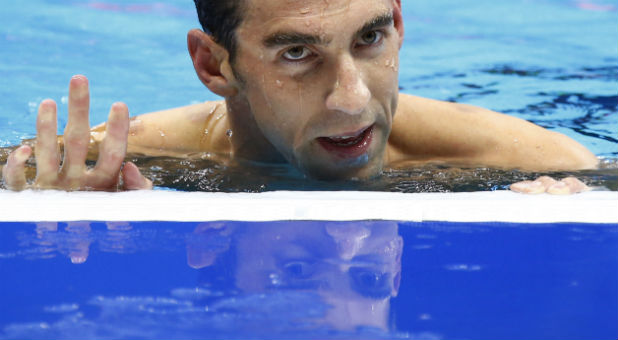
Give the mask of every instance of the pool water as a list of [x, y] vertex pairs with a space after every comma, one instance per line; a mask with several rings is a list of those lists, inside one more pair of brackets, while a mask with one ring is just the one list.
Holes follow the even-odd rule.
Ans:
[[131, 222], [5, 223], [0, 230], [0, 306], [0, 339], [142, 339], [293, 338], [530, 339], [615, 339], [618, 331], [618, 225], [473, 223], [361, 221], [357, 222], [215, 222], [209, 223]]
[[[173, 339], [283, 338], [534, 339], [614, 339], [618, 338], [618, 218], [607, 224], [581, 223], [524, 224], [387, 221], [325, 222], [295, 221], [257, 222], [139, 222], [63, 221], [76, 206], [69, 204], [58, 222], [5, 222], [9, 204], [27, 198], [26, 208], [55, 204], [54, 193], [0, 193], [0, 325], [0, 339]], [[613, 0], [403, 1], [407, 32], [400, 73], [402, 92], [438, 99], [469, 103], [508, 113], [566, 134], [583, 143], [604, 161], [600, 170], [551, 174], [559, 177], [573, 174], [590, 184], [618, 191], [618, 54], [617, 5]], [[105, 1], [33, 0], [5, 2], [0, 15], [0, 143], [0, 161], [4, 160], [10, 147], [35, 135], [34, 124], [38, 102], [49, 97], [60, 103], [59, 134], [66, 123], [68, 79], [74, 74], [87, 74], [91, 84], [91, 124], [104, 121], [112, 101], [126, 101], [133, 115], [215, 99], [196, 78], [185, 45], [185, 33], [198, 25], [192, 1]], [[190, 191], [353, 190], [419, 192], [498, 190], [517, 180], [535, 177], [540, 174], [488, 169], [462, 169], [438, 165], [389, 168], [375, 181], [328, 183], [308, 180], [289, 166], [217, 161], [217, 156], [205, 154], [186, 159], [135, 157], [136, 163], [159, 187]], [[122, 194], [110, 194], [94, 205], [87, 196], [66, 195], [101, 212]], [[200, 195], [233, 196], [229, 194], [154, 192], [171, 209], [179, 210], [184, 201], [166, 201], [167, 194], [183, 194], [209, 201]], [[572, 207], [589, 206], [588, 195], [596, 192], [573, 197]], [[560, 215], [558, 198], [546, 206], [549, 216]], [[497, 196], [482, 196], [477, 210], [488, 209], [482, 202]], [[382, 200], [381, 206], [407, 202]], [[438, 205], [443, 195], [424, 205]], [[244, 211], [240, 204], [231, 219]], [[302, 201], [295, 211], [307, 210]], [[385, 213], [376, 205], [376, 215]]]
[[[574, 174], [590, 184], [618, 190], [618, 56], [617, 3], [609, 0], [512, 0], [496, 3], [489, 0], [471, 1], [441, 0], [432, 2], [408, 1], [403, 2], [406, 30], [405, 44], [401, 52], [400, 85], [404, 92], [437, 99], [468, 103], [507, 113], [566, 134], [584, 144], [603, 160], [602, 171], [554, 175]], [[119, 100], [127, 102], [133, 115], [215, 99], [195, 76], [185, 44], [186, 31], [199, 25], [191, 0], [159, 2], [137, 1], [55, 1], [33, 0], [25, 4], [14, 2], [5, 4], [0, 15], [0, 112], [0, 146], [9, 147], [35, 135], [34, 124], [38, 102], [49, 97], [60, 103], [59, 134], [66, 123], [67, 83], [71, 75], [81, 73], [91, 79], [92, 105], [91, 124], [105, 121], [111, 103]], [[202, 161], [210, 155], [196, 155], [196, 161], [135, 159], [142, 169], [158, 186], [186, 190], [233, 191], [260, 191], [302, 187], [308, 189], [325, 188], [332, 184], [306, 181], [293, 168], [252, 165], [268, 175], [258, 183], [247, 184], [244, 178], [247, 165]], [[525, 173], [482, 169], [448, 169], [432, 166], [420, 169], [415, 165], [408, 168], [387, 169], [381, 179], [372, 184], [344, 183], [336, 186], [372, 190], [412, 192], [425, 191], [464, 191], [501, 189], [513, 181], [538, 175]], [[449, 181], [455, 171], [460, 184]], [[2, 150], [0, 159], [5, 159], [7, 150]]]

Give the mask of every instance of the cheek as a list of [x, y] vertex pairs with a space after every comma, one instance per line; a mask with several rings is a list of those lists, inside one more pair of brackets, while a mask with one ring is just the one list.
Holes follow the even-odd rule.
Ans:
[[276, 77], [264, 77], [260, 79], [249, 80], [249, 84], [257, 84], [246, 89], [246, 95], [252, 109], [256, 122], [268, 140], [282, 152], [287, 153], [301, 143], [308, 120], [310, 116], [306, 110], [307, 98], [302, 86], [295, 82]]

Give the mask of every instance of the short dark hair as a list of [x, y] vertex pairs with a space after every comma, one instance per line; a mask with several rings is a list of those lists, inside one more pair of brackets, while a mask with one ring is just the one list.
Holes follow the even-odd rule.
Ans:
[[236, 30], [242, 22], [243, 18], [244, 0], [194, 0], [199, 20], [202, 27], [205, 32], [213, 37], [214, 41], [223, 46], [229, 53], [230, 62], [233, 62], [236, 54], [237, 45]]

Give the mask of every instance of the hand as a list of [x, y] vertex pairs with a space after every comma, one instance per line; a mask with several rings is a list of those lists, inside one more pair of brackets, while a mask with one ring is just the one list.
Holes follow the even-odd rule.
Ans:
[[533, 181], [524, 181], [512, 184], [510, 190], [521, 193], [532, 194], [537, 194], [546, 193], [558, 195], [566, 195], [578, 193], [590, 190], [590, 187], [574, 177], [568, 177], [559, 181], [547, 176], [543, 176]]
[[98, 160], [94, 169], [88, 169], [85, 163], [91, 136], [88, 118], [89, 112], [89, 98], [88, 79], [83, 76], [75, 76], [70, 80], [68, 121], [64, 136], [64, 158], [61, 167], [58, 139], [56, 134], [57, 128], [57, 112], [56, 103], [51, 100], [45, 100], [40, 104], [37, 119], [37, 134], [35, 148], [35, 155], [37, 167], [36, 179], [32, 185], [28, 185], [25, 174], [25, 164], [32, 153], [32, 147], [25, 145], [20, 147], [10, 154], [2, 171], [3, 180], [9, 190], [22, 190], [27, 188], [76, 190], [116, 190], [122, 173], [123, 190], [152, 189], [152, 182], [143, 176], [135, 164], [128, 162], [123, 166], [123, 161], [126, 154], [129, 124], [127, 105], [120, 103], [113, 104], [110, 111], [104, 139], [100, 145]]
[[67, 256], [73, 264], [81, 264], [86, 262], [89, 256], [89, 251], [93, 242], [98, 242], [98, 248], [104, 252], [118, 253], [122, 253], [135, 247], [131, 234], [132, 226], [126, 222], [105, 222], [107, 229], [106, 233], [100, 237], [93, 235], [91, 223], [82, 221], [71, 221], [66, 223], [64, 230], [59, 229], [59, 223], [55, 222], [37, 222], [35, 230], [37, 240], [31, 244], [39, 249], [34, 252], [49, 257], [54, 257], [56, 253]]

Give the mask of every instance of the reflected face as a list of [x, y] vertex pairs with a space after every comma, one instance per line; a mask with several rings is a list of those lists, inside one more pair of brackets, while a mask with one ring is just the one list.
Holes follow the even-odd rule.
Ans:
[[368, 326], [386, 327], [388, 315], [388, 303], [391, 297], [397, 294], [400, 276], [403, 239], [398, 235], [397, 224], [392, 222], [382, 222], [310, 223], [295, 224], [291, 222], [252, 228], [251, 232], [238, 240], [237, 251], [236, 286], [243, 291], [253, 293], [276, 290], [312, 291], [317, 293], [332, 307], [325, 319], [341, 328], [347, 328], [360, 324]]
[[249, 106], [260, 131], [288, 161], [313, 177], [333, 179], [340, 178], [366, 178], [377, 174], [381, 170], [387, 140], [390, 133], [398, 96], [398, 52], [402, 42], [403, 31], [399, 1], [393, 0], [248, 0], [245, 20], [237, 31], [238, 51], [234, 66], [239, 81], [240, 95]]

